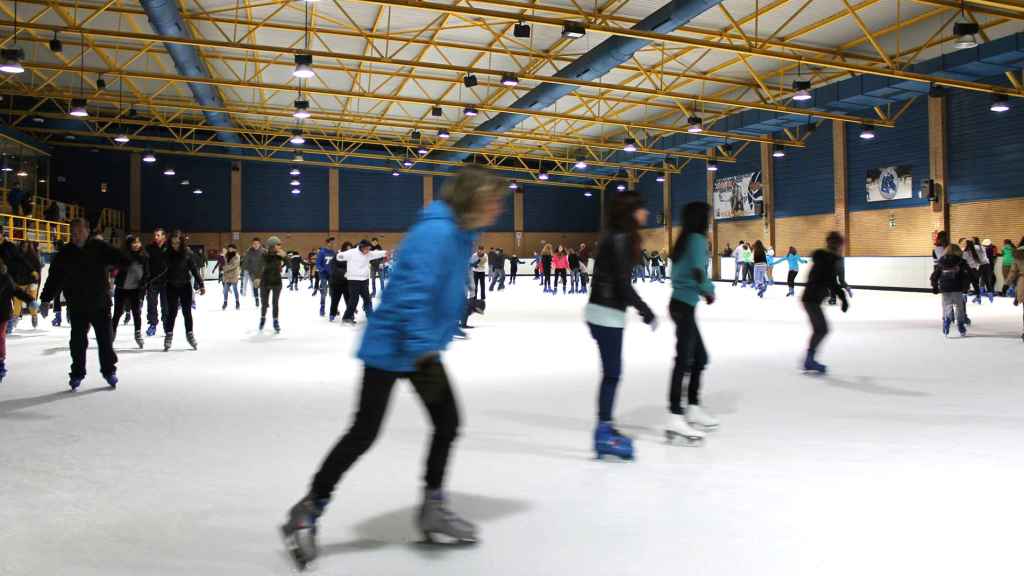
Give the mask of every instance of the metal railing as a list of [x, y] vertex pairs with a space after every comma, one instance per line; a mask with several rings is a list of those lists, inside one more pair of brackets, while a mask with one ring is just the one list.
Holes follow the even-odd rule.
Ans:
[[0, 214], [0, 223], [3, 227], [8, 239], [15, 242], [25, 240], [37, 242], [40, 252], [54, 252], [57, 248], [56, 241], [70, 242], [70, 226], [66, 223], [10, 214]]

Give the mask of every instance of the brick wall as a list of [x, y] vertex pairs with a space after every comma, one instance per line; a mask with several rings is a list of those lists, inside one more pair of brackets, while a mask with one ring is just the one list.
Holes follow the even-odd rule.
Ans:
[[[849, 256], [926, 256], [930, 254], [932, 246], [932, 236], [936, 228], [936, 217], [930, 206], [919, 207], [855, 211], [850, 213]], [[895, 227], [890, 227], [890, 218], [894, 219]]]
[[719, 253], [728, 244], [735, 247], [741, 239], [751, 243], [757, 240], [767, 243], [768, 236], [764, 229], [763, 220], [759, 219], [742, 220], [723, 222], [718, 224], [718, 241]]
[[951, 237], [954, 241], [959, 238], [976, 236], [982, 239], [989, 238], [1000, 247], [1004, 239], [1011, 239], [1015, 245], [1024, 237], [1024, 198], [1013, 198], [1015, 199], [994, 200], [966, 203], [959, 203], [951, 205], [950, 220]]
[[836, 228], [836, 222], [833, 214], [822, 214], [818, 215], [776, 219], [776, 242], [774, 247], [777, 254], [781, 255], [791, 246], [795, 246], [799, 253], [806, 255], [825, 245], [825, 238], [828, 233]]

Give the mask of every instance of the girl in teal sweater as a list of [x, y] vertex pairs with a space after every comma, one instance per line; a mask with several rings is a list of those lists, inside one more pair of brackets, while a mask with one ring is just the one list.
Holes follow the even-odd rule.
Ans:
[[788, 263], [789, 269], [787, 280], [788, 290], [787, 297], [793, 296], [795, 292], [795, 280], [800, 268], [800, 264], [807, 263], [807, 260], [800, 257], [795, 247], [790, 246], [787, 254], [783, 257], [772, 259], [771, 265], [784, 261]]

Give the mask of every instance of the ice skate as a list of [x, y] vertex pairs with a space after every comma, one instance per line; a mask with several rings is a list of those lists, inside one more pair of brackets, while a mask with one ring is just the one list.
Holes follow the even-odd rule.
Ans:
[[2, 382], [5, 377], [7, 373], [7, 372], [4, 361], [0, 361], [0, 383], [3, 383]]
[[186, 332], [186, 339], [189, 344], [194, 350], [198, 350], [198, 344], [192, 332]]
[[266, 323], [266, 318], [261, 316], [259, 324], [259, 331], [262, 332], [264, 328]]
[[958, 330], [961, 337], [967, 337], [968, 334], [967, 325], [962, 323], [958, 325]]
[[325, 316], [325, 306], [323, 305], [321, 305], [319, 310], [319, 314], [321, 317]]
[[62, 322], [62, 315], [61, 311], [56, 311], [53, 319], [51, 323], [52, 326], [57, 327], [61, 326]]
[[154, 324], [150, 324], [147, 328], [146, 332], [146, 336], [150, 337], [155, 336], [156, 332], [156, 325]]
[[69, 382], [70, 391], [74, 392], [78, 389], [82, 382], [84, 378], [83, 377], [79, 377], [71, 376]]
[[614, 428], [610, 422], [600, 422], [597, 427], [594, 434], [594, 448], [597, 459], [601, 460], [606, 455], [612, 455], [624, 460], [631, 461], [635, 458], [632, 439], [623, 435]]
[[144, 345], [144, 340], [142, 336], [142, 332], [137, 329], [134, 334], [135, 341], [139, 349], [143, 349]]
[[825, 374], [827, 371], [827, 367], [819, 363], [814, 359], [814, 354], [809, 352], [805, 361], [803, 368], [805, 373], [818, 374]]
[[116, 389], [119, 381], [116, 374], [111, 374], [103, 376], [108, 385], [112, 389]]
[[355, 320], [351, 318], [345, 319], [347, 318], [343, 318], [342, 320], [342, 324], [351, 326], [355, 326], [357, 324]]
[[671, 414], [666, 422], [665, 431], [666, 440], [671, 442], [677, 439], [682, 439], [687, 446], [699, 446], [705, 438], [706, 434], [690, 426], [685, 417], [681, 415]]
[[690, 425], [698, 429], [711, 430], [717, 429], [720, 423], [718, 419], [707, 413], [700, 405], [694, 404], [689, 404], [685, 411], [685, 419]]
[[164, 341], [164, 352], [169, 351], [172, 345], [173, 335], [172, 333], [166, 333]]
[[795, 292], [794, 288], [789, 288], [786, 296], [789, 297], [794, 296]]
[[235, 309], [238, 310], [240, 309], [240, 302], [236, 300], [236, 305]]
[[38, 316], [32, 316], [31, 318], [31, 322], [33, 329], [39, 328], [38, 327]]
[[473, 524], [457, 515], [448, 508], [444, 495], [440, 490], [434, 490], [426, 489], [424, 499], [417, 521], [418, 527], [427, 542], [439, 542], [439, 535], [460, 544], [472, 544], [477, 542], [477, 529]]
[[222, 310], [226, 310], [228, 303], [226, 299], [223, 303], [222, 308]]
[[948, 337], [950, 332], [951, 325], [953, 321], [953, 317], [947, 316], [942, 319], [943, 321], [942, 330], [944, 335]]
[[273, 323], [273, 327], [275, 334], [279, 334], [281, 331], [280, 325], [278, 320], [274, 318]]
[[300, 571], [305, 569], [318, 555], [318, 549], [316, 537], [318, 517], [322, 514], [326, 501], [318, 501], [307, 495], [290, 509], [287, 521], [280, 528], [285, 545], [294, 563]]

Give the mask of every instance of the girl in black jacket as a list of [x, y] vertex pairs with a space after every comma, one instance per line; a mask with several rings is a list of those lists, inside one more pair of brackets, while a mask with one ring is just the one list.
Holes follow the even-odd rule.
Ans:
[[141, 311], [142, 299], [149, 276], [148, 256], [142, 245], [140, 239], [129, 234], [126, 239], [130, 264], [120, 267], [115, 278], [115, 306], [112, 321], [112, 340], [116, 339], [116, 333], [119, 321], [127, 306], [134, 323], [136, 343], [141, 350], [144, 345], [141, 330]]
[[943, 319], [942, 328], [945, 335], [949, 335], [951, 324], [956, 321], [960, 336], [966, 336], [969, 322], [966, 313], [966, 294], [970, 287], [971, 281], [971, 271], [967, 263], [962, 256], [963, 252], [957, 244], [951, 244], [946, 247], [943, 255], [936, 263], [930, 279], [934, 294], [941, 294], [942, 299]]
[[[339, 299], [343, 299], [347, 310], [348, 304], [348, 282], [345, 276], [347, 269], [347, 261], [342, 259], [333, 258], [328, 265], [330, 271], [329, 284], [330, 306], [329, 319], [332, 323], [339, 314]], [[342, 244], [339, 254], [349, 250], [353, 247], [352, 243], [347, 241]]]
[[842, 310], [845, 314], [849, 307], [846, 294], [838, 282], [838, 263], [845, 238], [838, 232], [834, 231], [829, 233], [826, 240], [827, 249], [820, 249], [814, 252], [812, 258], [813, 265], [810, 271], [802, 301], [812, 326], [812, 332], [804, 365], [804, 371], [825, 374], [827, 368], [815, 360], [817, 349], [829, 332], [829, 327], [821, 307], [822, 301], [835, 293], [842, 301]]
[[631, 279], [634, 268], [640, 263], [641, 238], [638, 231], [640, 224], [646, 222], [648, 212], [639, 193], [630, 191], [616, 194], [609, 208], [606, 230], [598, 245], [590, 298], [585, 311], [585, 318], [599, 349], [603, 374], [600, 387], [598, 424], [594, 434], [594, 448], [598, 458], [610, 454], [626, 459], [633, 459], [632, 440], [619, 432], [612, 426], [612, 414], [615, 395], [621, 371], [622, 342], [627, 307], [632, 306], [640, 313], [645, 323], [655, 329], [657, 323], [655, 315], [634, 289]]
[[173, 330], [179, 309], [181, 310], [185, 325], [187, 342], [195, 350], [198, 346], [193, 331], [192, 305], [193, 297], [193, 290], [198, 290], [202, 294], [206, 294], [203, 282], [191, 251], [184, 245], [180, 236], [175, 235], [170, 238], [170, 244], [166, 256], [167, 269], [166, 274], [166, 282], [168, 311], [165, 317], [164, 327], [165, 333], [164, 350], [169, 351], [173, 338]]

